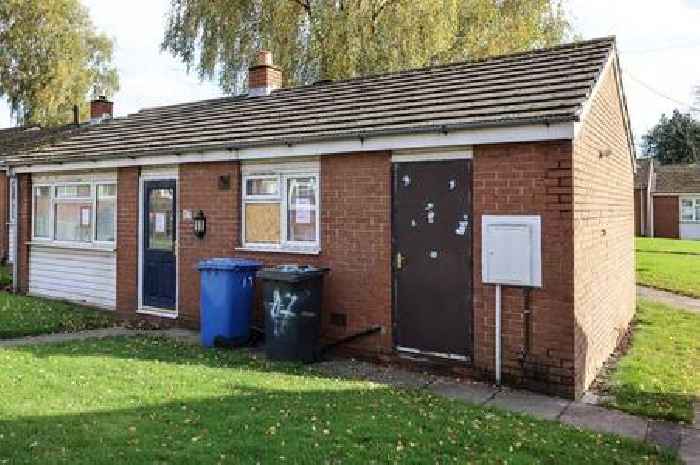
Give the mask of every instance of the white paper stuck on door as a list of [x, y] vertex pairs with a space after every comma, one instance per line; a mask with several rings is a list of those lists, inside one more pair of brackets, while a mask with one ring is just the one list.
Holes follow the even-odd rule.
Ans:
[[166, 220], [165, 213], [160, 212], [156, 212], [155, 215], [155, 232], [158, 233], [165, 233], [166, 231]]
[[303, 198], [297, 198], [295, 207], [296, 211], [295, 220], [297, 224], [311, 224], [311, 204], [309, 199]]
[[81, 226], [90, 226], [90, 222], [91, 212], [90, 208], [83, 207], [82, 209], [81, 207]]

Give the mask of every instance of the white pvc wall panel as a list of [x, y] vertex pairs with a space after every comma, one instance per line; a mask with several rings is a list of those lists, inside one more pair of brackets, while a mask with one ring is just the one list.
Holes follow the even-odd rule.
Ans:
[[700, 223], [680, 223], [680, 239], [691, 240], [700, 240]]
[[47, 246], [31, 245], [30, 256], [29, 293], [35, 295], [63, 299], [88, 305], [111, 309], [116, 308], [116, 252], [109, 250], [102, 250], [70, 248], [62, 248]]
[[15, 247], [16, 226], [12, 223], [8, 225], [8, 263], [14, 263]]

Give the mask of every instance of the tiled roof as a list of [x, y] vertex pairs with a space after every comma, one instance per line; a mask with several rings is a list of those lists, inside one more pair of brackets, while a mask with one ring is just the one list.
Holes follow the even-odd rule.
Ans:
[[654, 164], [655, 181], [654, 192], [663, 193], [700, 193], [700, 165], [696, 164], [670, 165], [664, 165]]
[[510, 126], [537, 123], [553, 123], [577, 120], [582, 108], [614, 47], [614, 38], [604, 38], [482, 60], [341, 81], [325, 81], [318, 84], [274, 91], [271, 95], [259, 97], [238, 96], [146, 109], [131, 115], [87, 128], [70, 139], [14, 159], [14, 164], [26, 164], [168, 154], [354, 138], [479, 127]]
[[634, 189], [646, 188], [648, 186], [649, 178], [649, 171], [650, 165], [652, 158], [642, 158], [640, 159], [636, 159], [636, 171], [634, 177]]
[[13, 158], [19, 154], [43, 149], [47, 146], [58, 142], [77, 132], [78, 128], [73, 124], [64, 126], [49, 128], [43, 128], [36, 126], [24, 126], [0, 129], [0, 160], [8, 158]]

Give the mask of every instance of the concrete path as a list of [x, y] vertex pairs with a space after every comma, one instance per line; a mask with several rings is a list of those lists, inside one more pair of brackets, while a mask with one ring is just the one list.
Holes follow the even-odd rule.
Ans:
[[[421, 374], [390, 367], [382, 367], [363, 362], [340, 360], [312, 365], [309, 370], [318, 371], [325, 375], [344, 378], [361, 379], [400, 388], [424, 389], [436, 395], [480, 406], [493, 407], [514, 412], [527, 414], [546, 420], [557, 421], [580, 428], [605, 433], [610, 433], [668, 448], [677, 452], [687, 465], [700, 465], [700, 423], [693, 427], [639, 417], [593, 404], [593, 396], [587, 396], [588, 401], [574, 401], [532, 393], [532, 392], [498, 387], [484, 383], [466, 381], [458, 382], [453, 379]], [[696, 412], [696, 422], [699, 422], [698, 416], [700, 412]]]
[[173, 338], [184, 342], [199, 343], [199, 336], [197, 332], [180, 329], [154, 330], [138, 330], [119, 327], [83, 331], [68, 333], [60, 333], [25, 337], [13, 339], [0, 340], [0, 348], [5, 347], [12, 347], [64, 342], [71, 341], [80, 341], [90, 339], [95, 339], [124, 336], [161, 336]]
[[637, 296], [647, 299], [652, 300], [696, 313], [700, 313], [700, 299], [684, 296], [670, 292], [637, 285]]

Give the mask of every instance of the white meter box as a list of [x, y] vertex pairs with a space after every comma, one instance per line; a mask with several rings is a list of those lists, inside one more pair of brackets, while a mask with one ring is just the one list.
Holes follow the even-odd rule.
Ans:
[[541, 217], [525, 215], [482, 215], [482, 279], [484, 283], [516, 286], [537, 287], [542, 287], [541, 264]]

